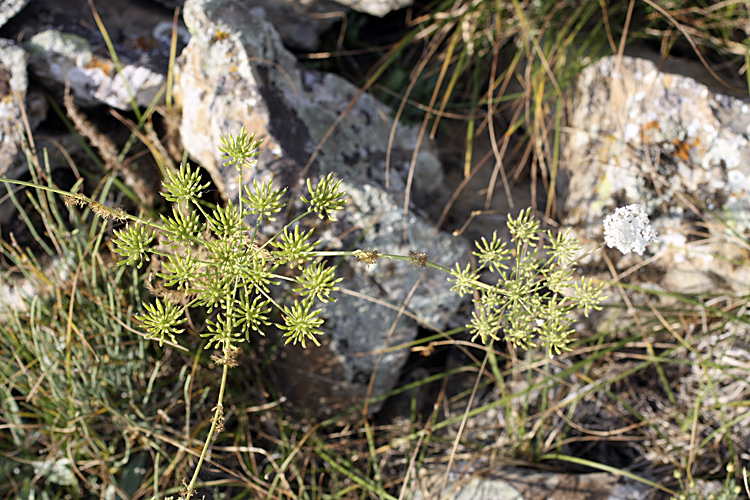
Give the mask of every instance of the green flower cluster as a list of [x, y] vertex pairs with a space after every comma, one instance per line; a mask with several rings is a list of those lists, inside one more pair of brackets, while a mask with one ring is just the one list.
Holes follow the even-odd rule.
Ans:
[[[574, 277], [580, 244], [568, 231], [556, 235], [542, 230], [528, 208], [515, 218], [508, 216], [511, 248], [494, 233], [489, 241], [483, 237], [476, 245], [477, 268], [457, 266], [452, 270], [427, 261], [427, 255], [414, 253], [408, 257], [381, 254], [377, 251], [331, 252], [317, 250], [312, 230], [302, 230], [298, 221], [312, 214], [335, 221], [335, 213], [344, 208], [344, 195], [338, 182], [329, 174], [315, 186], [307, 179], [308, 195], [300, 197], [307, 210], [265, 241], [260, 239], [262, 225], [272, 220], [286, 206], [284, 189], [274, 188], [271, 183], [254, 181], [252, 187], [242, 184], [242, 168], [254, 164], [261, 143], [243, 131], [222, 141], [220, 149], [225, 163], [236, 167], [243, 192], [237, 204], [230, 203], [224, 208], [211, 206], [200, 199], [208, 185], [186, 162], [164, 182], [163, 197], [174, 204], [171, 215], [161, 217], [161, 224], [137, 220], [114, 234], [115, 251], [125, 257], [121, 264], [140, 266], [153, 255], [160, 255], [158, 276], [170, 293], [162, 293], [153, 304], [145, 306], [146, 313], [139, 317], [149, 337], [162, 343], [166, 340], [175, 342], [187, 308], [199, 306], [216, 313], [206, 324], [207, 346], [222, 350], [227, 356], [253, 332], [260, 333], [278, 317], [276, 327], [283, 331], [288, 342], [320, 345], [316, 337], [322, 334], [319, 303], [334, 301], [330, 294], [338, 289], [334, 269], [321, 260], [324, 256], [349, 255], [370, 266], [382, 258], [408, 260], [421, 268], [429, 266], [451, 274], [452, 290], [462, 295], [472, 294], [475, 307], [469, 330], [484, 343], [503, 339], [524, 350], [542, 345], [550, 356], [569, 350], [568, 344], [574, 341], [574, 312], [600, 309], [603, 284]], [[289, 282], [296, 298], [290, 305], [278, 305], [271, 290], [283, 282]], [[278, 270], [286, 264], [290, 270], [284, 275]], [[255, 220], [254, 227], [245, 223], [249, 217]]]
[[[201, 199], [209, 183], [203, 183], [198, 171], [185, 162], [176, 173], [169, 173], [161, 196], [174, 204], [171, 215], [161, 215], [161, 224], [138, 220], [115, 232], [114, 248], [124, 259], [120, 264], [140, 266], [154, 254], [160, 257], [160, 268], [156, 274], [170, 293], [161, 293], [154, 304], [144, 304], [145, 314], [138, 317], [150, 338], [157, 340], [161, 345], [166, 341], [175, 342], [185, 320], [185, 310], [194, 307], [204, 307], [209, 312], [218, 311], [206, 325], [207, 348], [216, 348], [228, 355], [236, 349], [235, 344], [249, 339], [251, 332], [263, 334], [263, 329], [273, 323], [272, 318], [280, 317], [276, 325], [293, 344], [311, 341], [317, 345], [322, 321], [317, 303], [332, 301], [331, 293], [339, 289], [333, 268], [327, 266], [315, 252], [316, 241], [312, 239], [313, 230], [300, 230], [299, 220], [313, 214], [334, 220], [334, 213], [344, 207], [344, 194], [332, 176], [323, 177], [314, 188], [308, 179], [309, 196], [302, 198], [309, 208], [277, 234], [261, 242], [261, 228], [286, 206], [283, 197], [286, 190], [275, 189], [270, 181], [263, 183], [253, 182], [252, 189], [247, 185], [237, 204], [229, 203], [225, 208], [212, 206]], [[243, 167], [254, 165], [260, 143], [242, 129], [239, 134], [222, 140], [221, 152], [226, 164], [236, 166], [241, 187]], [[290, 306], [281, 306], [275, 300], [270, 287], [280, 285], [284, 281], [295, 283], [298, 297]], [[278, 269], [287, 263], [291, 273], [281, 274]], [[254, 227], [245, 223], [250, 216], [255, 220]], [[280, 314], [274, 316], [274, 307]]]
[[[474, 270], [468, 264], [463, 270], [459, 264], [451, 272], [452, 289], [461, 295], [472, 294], [475, 307], [471, 323], [467, 326], [473, 334], [473, 340], [479, 337], [483, 343], [502, 338], [523, 349], [537, 346], [537, 342], [547, 349], [549, 357], [571, 349], [566, 345], [575, 340], [572, 325], [575, 319], [574, 311], [582, 310], [587, 317], [590, 311], [600, 309], [602, 283], [596, 284], [592, 280], [574, 279], [575, 261], [580, 251], [580, 244], [568, 231], [553, 236], [551, 232], [540, 230], [540, 226], [527, 209], [516, 218], [508, 217], [508, 227], [514, 248], [508, 248], [507, 242], [499, 240], [496, 231], [489, 242], [483, 237], [476, 245], [477, 250], [472, 254], [477, 257], [479, 266]], [[549, 244], [540, 248], [539, 241], [543, 238], [549, 240]], [[492, 283], [482, 281], [492, 275]]]

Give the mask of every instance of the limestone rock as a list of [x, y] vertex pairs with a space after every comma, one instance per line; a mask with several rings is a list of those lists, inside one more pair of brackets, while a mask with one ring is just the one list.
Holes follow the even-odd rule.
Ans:
[[49, 85], [56, 83], [58, 88], [68, 82], [78, 104], [85, 106], [104, 104], [123, 110], [130, 109], [130, 92], [132, 92], [138, 105], [145, 108], [153, 101], [166, 79], [165, 75], [159, 74], [143, 66], [126, 64], [119, 75], [113, 62], [94, 54], [87, 40], [74, 34], [48, 30], [34, 35], [26, 46], [32, 54], [30, 64], [39, 77]]
[[[24, 47], [30, 54], [29, 67], [36, 80], [44, 84], [47, 89], [59, 96], [68, 82], [79, 106], [107, 105], [122, 110], [132, 110], [131, 94], [142, 109], [149, 106], [157, 94], [164, 89], [168, 67], [168, 60], [171, 38], [172, 17], [168, 11], [153, 4], [120, 0], [96, 3], [97, 11], [112, 43], [123, 70], [118, 72], [88, 4], [85, 0], [62, 2], [40, 0], [31, 4], [8, 25], [9, 36], [23, 41]], [[178, 23], [178, 53], [185, 44], [186, 29]]]
[[[750, 145], [747, 136], [750, 131], [750, 103], [713, 90], [692, 78], [659, 71], [654, 63], [646, 59], [624, 57], [619, 68], [615, 57], [607, 57], [585, 69], [578, 78], [571, 115], [570, 134], [564, 146], [565, 172], [558, 186], [564, 201], [565, 223], [576, 227], [578, 236], [587, 238], [591, 246], [602, 240], [602, 220], [617, 207], [637, 203], [645, 206], [661, 241], [650, 246], [648, 256], [656, 257], [648, 264], [654, 278], [648, 285], [658, 289], [688, 293], [745, 291], [750, 277], [741, 262], [747, 259], [748, 251], [739, 242], [737, 235], [750, 236]], [[625, 269], [639, 261], [631, 255], [616, 261], [617, 269]]]
[[[24, 131], [24, 116], [28, 119], [32, 132], [46, 116], [48, 108], [45, 98], [38, 91], [29, 91], [25, 51], [10, 40], [0, 39], [0, 120], [2, 124], [0, 128], [0, 176], [17, 178], [27, 170], [26, 159], [21, 149]], [[0, 214], [0, 224], [5, 218], [5, 214]]]
[[0, 127], [0, 176], [6, 176], [19, 156], [22, 138], [22, 111], [28, 86], [28, 81], [26, 71], [25, 51], [9, 40], [0, 39], [0, 119], [2, 119], [2, 127]]
[[511, 467], [499, 467], [481, 477], [468, 478], [464, 481], [450, 481], [447, 492], [438, 490], [445, 472], [430, 473], [424, 470], [420, 473], [420, 487], [414, 499], [435, 498], [445, 498], [451, 500], [520, 500], [534, 498], [553, 498], [559, 500], [571, 500], [585, 498], [608, 500], [639, 500], [647, 497], [650, 488], [646, 485], [633, 481], [620, 479], [612, 474], [604, 473], [577, 474], [567, 473], [541, 472]]
[[322, 34], [330, 28], [345, 15], [345, 9], [333, 1], [309, 0], [253, 0], [246, 3], [252, 13], [267, 20], [275, 27], [287, 47], [309, 51], [315, 50], [319, 47]]

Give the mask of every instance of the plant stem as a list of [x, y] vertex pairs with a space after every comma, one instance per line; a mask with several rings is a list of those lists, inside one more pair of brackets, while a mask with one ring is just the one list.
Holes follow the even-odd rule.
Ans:
[[[79, 193], [73, 193], [63, 190], [30, 182], [6, 178], [0, 177], [0, 183], [7, 184], [24, 186], [50, 192], [67, 197], [77, 197], [85, 202], [89, 205], [95, 201]], [[163, 228], [158, 224], [143, 220], [135, 216], [123, 212], [120, 216], [120, 218], [132, 221], [146, 224], [150, 227], [154, 227], [162, 230]]]
[[[326, 257], [350, 257], [359, 255], [359, 251], [323, 251], [315, 252], [315, 256]], [[378, 253], [378, 258], [381, 258], [411, 262], [413, 257], [393, 254], [384, 254]], [[451, 270], [445, 267], [428, 261], [424, 263], [424, 265], [450, 274]]]
[[[224, 364], [217, 405], [214, 409], [214, 414], [209, 432], [207, 436], [193, 476], [187, 488], [187, 492], [185, 498], [190, 498], [194, 492], [195, 485], [209, 446], [212, 440], [213, 435], [223, 418], [223, 399], [227, 378], [229, 368], [228, 364]], [[225, 347], [225, 357], [228, 357]]]

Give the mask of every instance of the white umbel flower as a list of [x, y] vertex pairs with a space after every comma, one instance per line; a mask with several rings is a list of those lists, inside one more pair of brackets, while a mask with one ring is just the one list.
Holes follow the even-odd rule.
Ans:
[[643, 206], [639, 204], [635, 204], [624, 207], [616, 208], [615, 213], [606, 217], [603, 224], [605, 241], [610, 248], [615, 247], [624, 254], [632, 252], [642, 255], [646, 247], [651, 243], [657, 241], [657, 233], [653, 228]]

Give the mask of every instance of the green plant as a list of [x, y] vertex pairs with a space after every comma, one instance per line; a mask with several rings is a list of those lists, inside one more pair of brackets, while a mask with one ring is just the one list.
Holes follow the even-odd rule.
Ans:
[[[491, 340], [506, 340], [523, 349], [537, 346], [535, 339], [547, 350], [549, 356], [568, 350], [567, 344], [574, 340], [572, 326], [575, 316], [574, 311], [582, 310], [587, 317], [590, 310], [598, 310], [603, 283], [596, 284], [591, 280], [574, 280], [575, 260], [580, 248], [578, 241], [567, 231], [554, 236], [548, 231], [541, 231], [539, 224], [526, 208], [516, 219], [509, 216], [508, 226], [515, 249], [507, 248], [506, 242], [498, 240], [496, 231], [489, 243], [484, 237], [476, 244], [477, 250], [474, 254], [479, 260], [480, 266], [473, 270], [467, 265], [463, 270], [458, 263], [452, 273], [453, 290], [461, 295], [474, 294], [475, 311], [469, 328], [485, 345]], [[480, 274], [484, 269], [497, 276], [496, 281], [489, 284], [481, 281]], [[543, 252], [539, 240], [546, 237], [550, 240], [543, 248], [549, 252]]]
[[[483, 238], [477, 245], [478, 268], [456, 266], [453, 270], [433, 263], [422, 253], [412, 252], [407, 256], [381, 254], [377, 250], [319, 251], [313, 228], [302, 230], [300, 220], [313, 215], [332, 221], [345, 204], [341, 183], [328, 174], [314, 186], [307, 180], [308, 194], [300, 199], [308, 208], [274, 234], [266, 235], [263, 228], [286, 206], [285, 189], [274, 188], [270, 181], [246, 187], [238, 202], [220, 208], [201, 201], [208, 184], [203, 182], [197, 170], [184, 162], [176, 173], [169, 173], [161, 195], [173, 204], [171, 216], [161, 215], [161, 223], [136, 217], [83, 196], [48, 187], [43, 189], [64, 195], [67, 206], [87, 207], [104, 219], [128, 220], [127, 227], [114, 231], [113, 250], [122, 256], [121, 265], [141, 267], [148, 260], [161, 282], [154, 285], [155, 301], [143, 303], [143, 312], [136, 315], [148, 337], [162, 344], [176, 342], [190, 309], [200, 309], [206, 312], [205, 348], [218, 351], [212, 358], [223, 369], [217, 404], [197, 467], [184, 496], [191, 496], [207, 450], [214, 434], [222, 428], [224, 394], [229, 368], [235, 366], [240, 344], [272, 326], [282, 331], [287, 343], [319, 344], [317, 337], [323, 333], [320, 303], [332, 302], [340, 279], [323, 259], [334, 256], [352, 256], [368, 266], [383, 258], [407, 261], [418, 267], [430, 267], [448, 274], [454, 290], [461, 295], [474, 294], [475, 312], [469, 330], [485, 344], [504, 339], [521, 348], [543, 346], [550, 357], [569, 349], [575, 312], [580, 309], [586, 314], [600, 306], [602, 284], [572, 278], [580, 245], [568, 232], [556, 235], [542, 230], [529, 209], [508, 220], [512, 249], [494, 233], [490, 242]], [[238, 135], [223, 139], [220, 150], [226, 163], [237, 168], [238, 185], [242, 185], [243, 169], [254, 164], [261, 143], [243, 129]], [[289, 305], [281, 299], [291, 289], [294, 294]], [[4, 183], [29, 184], [0, 178]], [[245, 224], [246, 218], [254, 218], [254, 225]]]

